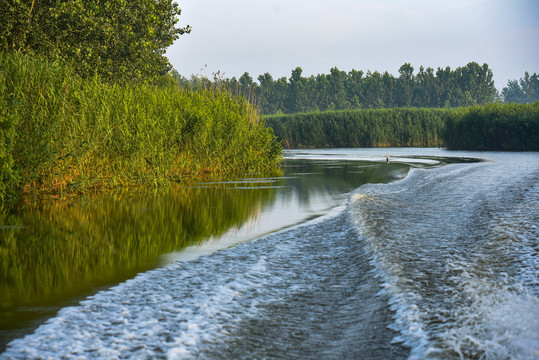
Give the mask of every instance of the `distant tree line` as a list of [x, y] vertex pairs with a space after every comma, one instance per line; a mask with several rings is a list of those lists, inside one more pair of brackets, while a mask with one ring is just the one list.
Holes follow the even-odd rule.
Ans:
[[501, 94], [504, 102], [509, 103], [516, 103], [518, 104], [531, 103], [539, 101], [539, 76], [535, 72], [531, 77], [527, 71], [524, 76], [520, 81], [514, 80], [510, 80], [507, 85], [502, 91]]
[[449, 67], [434, 69], [421, 66], [415, 75], [413, 65], [406, 63], [400, 67], [398, 78], [386, 72], [382, 73], [378, 72], [352, 70], [348, 72], [342, 71], [335, 67], [331, 69], [329, 74], [322, 74], [303, 77], [301, 66], [294, 69], [289, 78], [283, 77], [276, 80], [268, 73], [258, 76], [256, 83], [247, 71], [240, 78], [222, 79], [219, 73], [215, 74], [213, 80], [197, 77], [181, 80], [185, 86], [201, 86], [205, 82], [223, 87], [234, 93], [254, 100], [263, 114], [291, 113], [333, 110], [346, 110], [364, 108], [423, 107], [433, 108], [467, 106], [494, 102], [497, 97], [497, 91], [494, 85], [492, 70], [485, 64], [481, 65], [472, 61], [465, 66], [453, 70]]
[[527, 103], [539, 100], [539, 80], [537, 74], [530, 75], [526, 73], [519, 81], [509, 81], [508, 86], [499, 94], [494, 86], [493, 73], [487, 64], [480, 65], [473, 61], [452, 71], [450, 67], [434, 69], [421, 66], [418, 72], [414, 74], [414, 67], [408, 63], [401, 65], [398, 78], [388, 73], [352, 70], [348, 72], [342, 71], [335, 67], [331, 69], [329, 74], [321, 74], [308, 77], [302, 76], [302, 69], [298, 67], [292, 71], [290, 78], [282, 77], [275, 80], [269, 72], [259, 76], [256, 81], [246, 72], [239, 78], [223, 78], [220, 72], [214, 73], [211, 79], [204, 76], [193, 76], [189, 79], [184, 78], [175, 70], [171, 73], [183, 86], [195, 88], [202, 87], [224, 88], [236, 95], [244, 96], [257, 105], [263, 114], [283, 114], [333, 110], [347, 110], [369, 108], [417, 107], [426, 108], [452, 108], [487, 104], [499, 101], [521, 103]]

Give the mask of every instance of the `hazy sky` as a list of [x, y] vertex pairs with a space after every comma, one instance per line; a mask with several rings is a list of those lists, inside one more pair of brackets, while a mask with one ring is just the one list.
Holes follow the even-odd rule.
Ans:
[[539, 0], [227, 0], [177, 0], [181, 9], [180, 24], [192, 26], [191, 34], [183, 35], [166, 52], [172, 64], [182, 75], [201, 74], [211, 77], [213, 72], [220, 70], [227, 77], [240, 77], [246, 70], [254, 79], [268, 71], [275, 79], [284, 76], [289, 77], [292, 70], [299, 65], [303, 70], [303, 76], [328, 72], [334, 66], [342, 70], [387, 71], [397, 76], [399, 67], [406, 62], [411, 63], [417, 71], [421, 65], [435, 68], [449, 66], [454, 69], [471, 61], [488, 64], [493, 71], [496, 88], [506, 87], [508, 79], [520, 79], [526, 71], [539, 73]]

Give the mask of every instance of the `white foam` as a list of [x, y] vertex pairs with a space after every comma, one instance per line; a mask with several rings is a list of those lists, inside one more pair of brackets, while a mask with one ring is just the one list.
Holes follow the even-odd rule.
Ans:
[[[537, 182], [538, 159], [519, 170], [518, 161], [510, 161], [512, 155], [495, 154], [493, 162], [448, 166], [436, 169], [414, 169], [405, 180], [391, 184], [372, 184], [363, 186], [350, 196], [350, 215], [372, 252], [373, 265], [381, 276], [395, 319], [391, 327], [401, 333], [393, 340], [411, 347], [410, 359], [441, 358], [531, 359], [539, 357], [539, 303], [537, 282], [537, 229], [539, 194]], [[525, 200], [520, 199], [521, 194], [527, 194]]]

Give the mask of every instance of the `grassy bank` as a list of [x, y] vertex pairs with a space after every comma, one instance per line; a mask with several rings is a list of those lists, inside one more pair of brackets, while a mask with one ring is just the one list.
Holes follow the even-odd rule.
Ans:
[[481, 107], [478, 106], [460, 109], [453, 114], [447, 122], [445, 140], [446, 146], [450, 149], [483, 150], [516, 151], [539, 151], [539, 102], [531, 104], [493, 104]]
[[292, 148], [303, 147], [374, 147], [405, 146], [442, 146], [444, 125], [452, 110], [444, 109], [410, 108], [396, 108], [392, 109], [368, 109], [345, 111], [316, 112], [266, 117], [266, 121], [286, 147]]
[[66, 67], [43, 60], [33, 59], [13, 54], [0, 53], [0, 193], [4, 199], [22, 194], [68, 194], [95, 189], [101, 189], [223, 176], [227, 174], [270, 170], [278, 164], [280, 157], [280, 147], [272, 133], [260, 120], [255, 110], [244, 100], [222, 92], [200, 91], [195, 92], [150, 86], [124, 86], [105, 84], [98, 79], [82, 80]]

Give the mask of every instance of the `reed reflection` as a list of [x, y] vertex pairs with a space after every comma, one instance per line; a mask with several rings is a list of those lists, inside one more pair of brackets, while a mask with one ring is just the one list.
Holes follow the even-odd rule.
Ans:
[[159, 255], [177, 250], [189, 245], [197, 244], [239, 226], [260, 213], [265, 204], [273, 199], [274, 188], [255, 188], [238, 191], [222, 186], [215, 186], [207, 188], [192, 188], [172, 187], [170, 191], [123, 193], [68, 202], [53, 202], [20, 206], [10, 212], [2, 212], [0, 218], [0, 330], [4, 331], [21, 327], [27, 322], [50, 312], [55, 312], [59, 306], [84, 297], [102, 287], [118, 283], [132, 277], [137, 273], [158, 266]]

